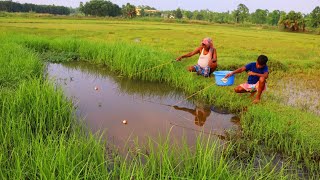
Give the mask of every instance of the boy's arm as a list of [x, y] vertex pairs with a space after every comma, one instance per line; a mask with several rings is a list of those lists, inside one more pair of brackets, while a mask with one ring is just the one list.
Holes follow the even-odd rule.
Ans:
[[225, 78], [229, 78], [231, 76], [235, 74], [240, 73], [246, 70], [246, 68], [244, 65], [243, 67], [236, 69], [238, 70], [232, 71], [232, 72], [227, 74], [225, 77]]
[[248, 72], [248, 75], [254, 76], [263, 77], [266, 79], [268, 78], [268, 74], [270, 73], [266, 72], [262, 74], [257, 73], [253, 72], [249, 71], [251, 72]]

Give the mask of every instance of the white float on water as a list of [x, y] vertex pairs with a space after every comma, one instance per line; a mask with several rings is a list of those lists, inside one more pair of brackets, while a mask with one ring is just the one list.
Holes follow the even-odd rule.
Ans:
[[123, 124], [127, 124], [127, 120], [123, 120], [122, 122]]

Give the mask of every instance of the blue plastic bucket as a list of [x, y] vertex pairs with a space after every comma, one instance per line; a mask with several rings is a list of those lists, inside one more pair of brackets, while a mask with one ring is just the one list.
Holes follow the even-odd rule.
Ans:
[[216, 71], [213, 73], [215, 76], [215, 80], [217, 85], [220, 86], [230, 86], [234, 84], [234, 82], [235, 76], [233, 75], [228, 78], [225, 79], [224, 77], [229, 73], [233, 72], [231, 71]]

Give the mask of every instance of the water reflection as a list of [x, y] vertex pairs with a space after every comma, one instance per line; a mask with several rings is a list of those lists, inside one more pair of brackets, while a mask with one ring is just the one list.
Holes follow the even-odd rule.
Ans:
[[228, 110], [224, 108], [213, 106], [210, 107], [211, 111], [221, 114], [230, 114]]
[[208, 117], [210, 116], [211, 112], [210, 107], [205, 105], [203, 106], [201, 106], [197, 105], [194, 109], [184, 107], [174, 106], [173, 107], [174, 109], [179, 110], [190, 113], [190, 114], [194, 115], [194, 122], [197, 126], [201, 126], [200, 127], [204, 125]]

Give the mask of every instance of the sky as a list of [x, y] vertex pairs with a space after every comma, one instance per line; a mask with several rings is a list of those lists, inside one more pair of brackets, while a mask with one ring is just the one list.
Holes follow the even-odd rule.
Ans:
[[[121, 6], [128, 2], [134, 5], [147, 5], [155, 8], [159, 10], [173, 10], [179, 8], [186, 10], [192, 10], [190, 11], [207, 9], [211, 11], [220, 12], [232, 11], [232, 10], [236, 9], [238, 4], [243, 3], [248, 7], [250, 12], [253, 12], [257, 9], [268, 9], [269, 11], [276, 10], [281, 10], [287, 12], [292, 10], [304, 13], [310, 13], [316, 6], [320, 6], [320, 0], [218, 0], [204, 0], [200, 1], [194, 0], [109, 0], [112, 2]], [[23, 3], [43, 4], [52, 5], [60, 5], [70, 7], [78, 7], [81, 1], [83, 2], [87, 2], [90, 0], [14, 0], [12, 1]]]

